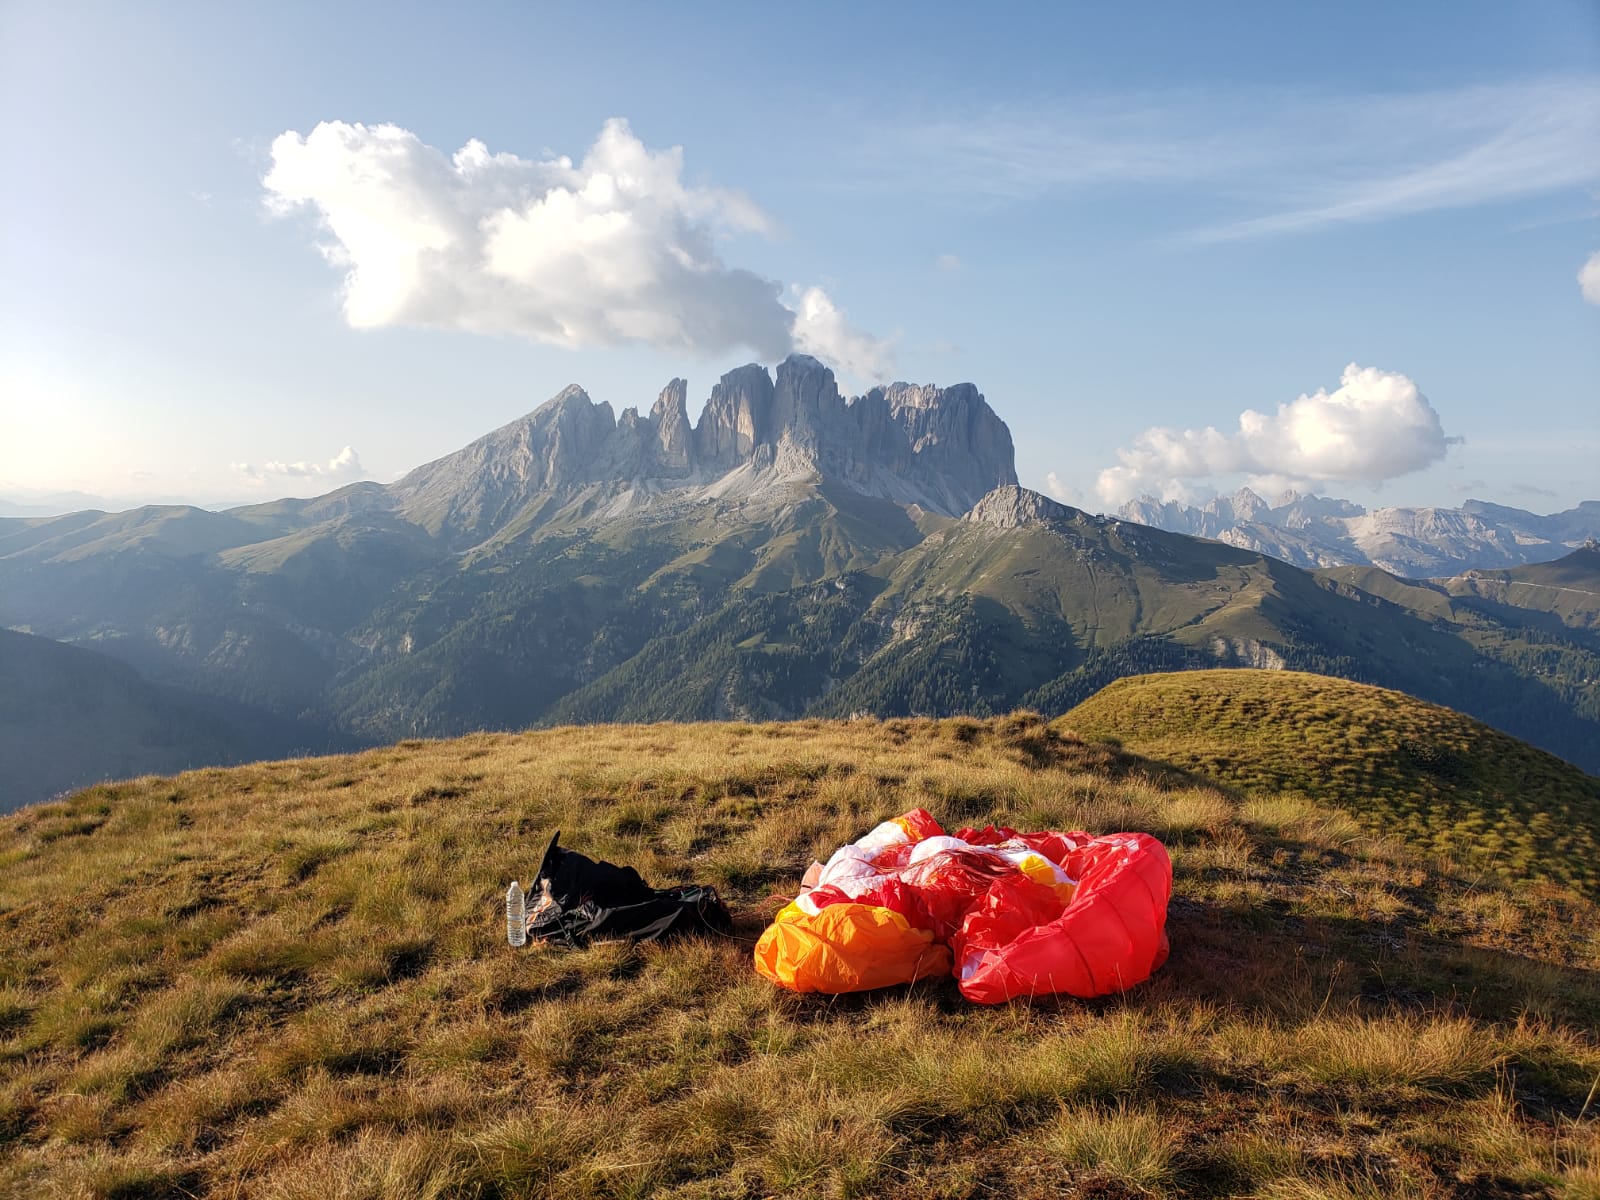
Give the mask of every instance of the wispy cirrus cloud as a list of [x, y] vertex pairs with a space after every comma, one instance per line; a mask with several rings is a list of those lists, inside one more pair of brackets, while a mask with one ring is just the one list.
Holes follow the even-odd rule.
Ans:
[[[1486, 88], [1414, 98], [1414, 102], [1396, 106], [1378, 105], [1371, 116], [1400, 125], [1385, 147], [1381, 127], [1373, 127], [1369, 116], [1365, 133], [1383, 156], [1346, 180], [1328, 179], [1307, 202], [1278, 212], [1200, 231], [1199, 236], [1213, 240], [1291, 233], [1337, 223], [1367, 222], [1432, 210], [1473, 206], [1588, 184], [1600, 178], [1600, 82], [1586, 81], [1508, 89]], [[1336, 146], [1359, 162], [1360, 144]]]
[[914, 118], [867, 136], [854, 178], [865, 185], [914, 172], [925, 186], [986, 203], [1022, 202], [1054, 195], [1155, 187], [1201, 191], [1217, 206], [1238, 208], [1237, 216], [1186, 231], [1185, 237], [1207, 241], [1268, 237], [1528, 196], [1600, 182], [1600, 79], [1557, 77], [1419, 92], [1308, 96], [1302, 93], [1152, 94]]

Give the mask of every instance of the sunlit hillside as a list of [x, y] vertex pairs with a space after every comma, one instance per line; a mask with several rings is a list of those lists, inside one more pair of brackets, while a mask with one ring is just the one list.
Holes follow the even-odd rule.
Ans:
[[[1312, 787], [1254, 780], [1238, 793], [1022, 714], [993, 720], [602, 726], [402, 744], [349, 757], [288, 761], [102, 786], [0, 820], [0, 1193], [8, 1196], [499, 1197], [1589, 1196], [1600, 1194], [1600, 910], [1558, 882], [1510, 884], [1369, 831]], [[752, 972], [750, 946], [812, 858], [915, 804], [947, 822], [1154, 832], [1173, 850], [1172, 958], [1149, 983], [1114, 1001], [968, 1006], [949, 980], [840, 999], [784, 994]], [[553, 829], [571, 848], [635, 865], [655, 884], [700, 880], [720, 887], [739, 918], [733, 941], [510, 951], [498, 905], [508, 880], [529, 878]]]
[[1061, 719], [1074, 730], [1259, 795], [1289, 793], [1349, 812], [1373, 833], [1391, 833], [1481, 873], [1493, 873], [1509, 886], [1554, 879], [1600, 897], [1600, 781], [1566, 762], [1459, 713], [1394, 691], [1309, 673], [1230, 670], [1146, 675], [1118, 680]]

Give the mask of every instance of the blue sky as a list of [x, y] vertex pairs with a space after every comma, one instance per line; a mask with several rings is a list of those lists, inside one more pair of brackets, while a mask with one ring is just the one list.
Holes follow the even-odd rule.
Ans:
[[[7, 158], [0, 285], [0, 496], [76, 488], [109, 497], [232, 500], [315, 493], [360, 475], [387, 480], [527, 411], [572, 381], [616, 407], [648, 406], [669, 377], [687, 376], [693, 408], [727, 368], [796, 347], [833, 359], [849, 391], [877, 377], [977, 383], [1014, 431], [1022, 482], [1094, 510], [1138, 489], [1195, 497], [1251, 478], [1384, 504], [1456, 504], [1470, 495], [1549, 512], [1600, 493], [1600, 265], [1586, 298], [1578, 274], [1600, 249], [1600, 9], [1591, 3], [1067, 6], [824, 6], [752, 12], [751, 6], [117, 6], [0, 3], [0, 130]], [[645, 164], [646, 181], [599, 216], [628, 224], [618, 239], [557, 206], [623, 163]], [[424, 278], [406, 274], [417, 246], [439, 229], [466, 239]], [[395, 172], [378, 187], [353, 185], [379, 153]], [[475, 139], [487, 165], [463, 172], [450, 158]], [[432, 234], [418, 233], [416, 212], [444, 213]]]

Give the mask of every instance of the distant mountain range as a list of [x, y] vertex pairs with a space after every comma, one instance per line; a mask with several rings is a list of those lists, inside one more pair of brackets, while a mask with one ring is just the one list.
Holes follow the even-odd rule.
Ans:
[[1374, 565], [1401, 576], [1424, 578], [1553, 560], [1600, 536], [1600, 501], [1586, 501], [1574, 508], [1547, 516], [1471, 499], [1459, 508], [1382, 508], [1369, 511], [1349, 501], [1288, 492], [1271, 504], [1246, 487], [1227, 497], [1217, 497], [1197, 508], [1144, 496], [1121, 507], [1117, 516], [1174, 532], [1210, 538], [1310, 568], [1358, 564]]
[[0, 494], [0, 517], [35, 517], [60, 515], [77, 510], [104, 505], [106, 501], [103, 497], [83, 492], [64, 492], [15, 495]]
[[[671, 381], [648, 411], [614, 411], [570, 387], [524, 417], [392, 484], [360, 483], [323, 496], [212, 512], [183, 506], [0, 521], [0, 626], [85, 647], [133, 667], [145, 682], [290, 731], [301, 750], [557, 722], [1006, 711], [1021, 704], [1061, 713], [1110, 680], [1133, 672], [1224, 665], [1289, 666], [1381, 684], [1452, 706], [1600, 772], [1600, 551], [1579, 548], [1557, 563], [1422, 584], [1366, 567], [1308, 572], [1263, 552], [1070, 509], [1016, 485], [1011, 434], [974, 387], [891, 386], [846, 399], [817, 361], [794, 355], [771, 372], [756, 364], [725, 374], [692, 425], [684, 381]], [[52, 745], [105, 738], [117, 719], [104, 716], [63, 732], [71, 713], [51, 708]], [[0, 687], [9, 686], [18, 660], [0, 643]], [[25, 732], [4, 753], [27, 754]]]

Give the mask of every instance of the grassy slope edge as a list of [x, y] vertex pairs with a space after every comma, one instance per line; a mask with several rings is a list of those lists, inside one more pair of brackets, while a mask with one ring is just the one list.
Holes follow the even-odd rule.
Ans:
[[1108, 739], [1135, 752], [1256, 793], [1294, 793], [1348, 811], [1373, 832], [1386, 832], [1471, 868], [1496, 873], [1508, 884], [1554, 880], [1600, 898], [1600, 780], [1535, 747], [1454, 711], [1398, 692], [1320, 675], [1244, 670], [1212, 670], [1147, 675], [1117, 680], [1061, 718], [1062, 725], [1092, 739]]
[[[1600, 1135], [1592, 1086], [1600, 1075], [1600, 915], [1591, 901], [1551, 883], [1508, 888], [1455, 874], [1302, 795], [1238, 794], [1020, 714], [1003, 719], [582, 728], [401, 744], [360, 754], [107, 784], [0, 820], [0, 1195], [421, 1197], [1059, 1196], [1593, 1196], [1600, 1188]], [[945, 981], [841, 999], [781, 994], [750, 970], [749, 944], [811, 858], [913, 804], [947, 821], [1156, 832], [1174, 851], [1173, 957], [1150, 983], [1117, 1000], [973, 1008]], [[637, 864], [652, 882], [715, 882], [741, 914], [737, 941], [511, 953], [497, 911], [506, 880], [527, 875], [552, 828], [576, 849]]]

